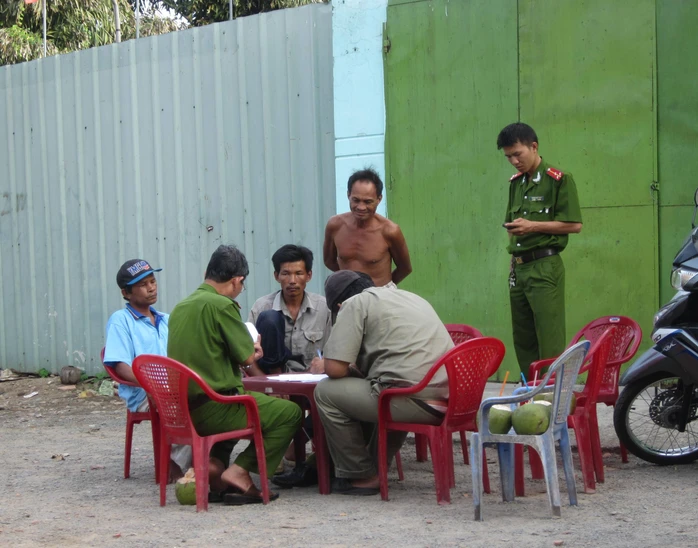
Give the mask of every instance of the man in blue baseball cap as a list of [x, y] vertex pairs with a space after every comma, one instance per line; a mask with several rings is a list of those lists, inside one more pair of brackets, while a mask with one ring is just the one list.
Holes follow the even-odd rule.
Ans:
[[[163, 269], [153, 269], [147, 261], [140, 259], [131, 259], [122, 265], [117, 273], [116, 281], [126, 302], [125, 308], [112, 314], [107, 324], [104, 364], [114, 368], [120, 377], [131, 382], [138, 383], [130, 367], [134, 358], [140, 354], [153, 354], [166, 356], [168, 339], [168, 315], [160, 312], [153, 308], [158, 296], [157, 283], [154, 273]], [[131, 412], [146, 412], [149, 408], [149, 401], [143, 388], [119, 384], [119, 394]], [[191, 466], [191, 448], [187, 446], [172, 445], [170, 472], [170, 481], [176, 480]]]

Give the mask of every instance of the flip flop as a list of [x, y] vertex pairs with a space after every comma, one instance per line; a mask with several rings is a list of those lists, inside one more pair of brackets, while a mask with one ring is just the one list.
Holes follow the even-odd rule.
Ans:
[[357, 487], [353, 486], [350, 480], [346, 478], [335, 478], [332, 483], [332, 493], [336, 493], [345, 495], [362, 496], [370, 496], [378, 494], [381, 490], [379, 488], [363, 487]]
[[[235, 492], [226, 492], [223, 498], [224, 505], [232, 505], [234, 506], [250, 504], [263, 504], [263, 496], [261, 491], [256, 486], [252, 485], [248, 490], [243, 493], [240, 489], [233, 488]], [[279, 496], [278, 493], [269, 491], [269, 501], [277, 500]]]
[[239, 493], [238, 489], [231, 487], [229, 487], [224, 490], [220, 491], [209, 491], [208, 498], [208, 503], [224, 503], [224, 498], [226, 494], [230, 494]]

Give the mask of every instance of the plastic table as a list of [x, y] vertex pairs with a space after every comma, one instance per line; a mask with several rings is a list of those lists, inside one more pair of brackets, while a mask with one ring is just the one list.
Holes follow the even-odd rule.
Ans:
[[[287, 373], [287, 374], [263, 376], [246, 377], [242, 379], [246, 390], [260, 392], [269, 395], [285, 395], [303, 407], [304, 400], [308, 402], [314, 432], [313, 441], [315, 448], [318, 476], [319, 494], [330, 494], [330, 460], [323, 427], [319, 417], [314, 397], [315, 386], [327, 375], [315, 375], [304, 373]], [[297, 463], [304, 459], [305, 453], [305, 438], [303, 432], [300, 428], [295, 438], [295, 447]]]

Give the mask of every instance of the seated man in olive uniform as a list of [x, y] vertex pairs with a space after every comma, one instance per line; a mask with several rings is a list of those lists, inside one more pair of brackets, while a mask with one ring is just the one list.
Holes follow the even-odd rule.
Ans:
[[518, 170], [509, 181], [509, 197], [504, 224], [509, 236], [508, 252], [512, 255], [509, 284], [514, 346], [521, 371], [527, 376], [531, 362], [558, 356], [566, 346], [564, 289], [565, 281], [565, 270], [560, 254], [567, 246], [569, 234], [581, 232], [582, 218], [574, 179], [570, 173], [559, 170], [543, 160], [538, 151], [538, 138], [533, 128], [523, 123], [513, 123], [503, 128], [497, 139], [497, 148], [503, 149], [506, 159]]
[[324, 296], [306, 291], [306, 285], [312, 279], [313, 253], [309, 248], [289, 244], [283, 246], [275, 252], [272, 258], [275, 279], [281, 286], [280, 290], [260, 298], [255, 302], [250, 311], [248, 321], [253, 322], [261, 336], [264, 355], [257, 363], [258, 367], [266, 373], [277, 373], [283, 371], [310, 371], [314, 373], [323, 373], [321, 353], [331, 328], [330, 317]]
[[[199, 374], [213, 390], [223, 395], [248, 394], [256, 400], [262, 429], [267, 471], [273, 473], [300, 424], [302, 417], [301, 409], [294, 402], [244, 390], [241, 368], [255, 372], [255, 362], [263, 356], [259, 340], [255, 344], [240, 316], [240, 307], [234, 299], [244, 290], [244, 281], [249, 272], [247, 260], [241, 251], [230, 245], [221, 245], [213, 254], [207, 267], [204, 281], [194, 293], [176, 305], [169, 318], [168, 356], [183, 363]], [[224, 442], [213, 445], [210, 456], [209, 469], [212, 495], [227, 490], [223, 498], [226, 504], [242, 504], [263, 502], [261, 492], [253, 483], [249, 472], [259, 472], [254, 443], [250, 443], [232, 464], [228, 464], [233, 444]], [[247, 414], [244, 406], [218, 403], [210, 400], [197, 385], [191, 383], [189, 390], [189, 406], [192, 420], [199, 434], [208, 435], [246, 428]]]
[[[370, 276], [361, 272], [339, 271], [329, 277], [324, 285], [327, 302], [335, 322], [325, 349], [324, 366], [329, 379], [319, 382], [314, 393], [336, 474], [332, 487], [332, 492], [350, 495], [371, 495], [379, 493], [379, 481], [377, 473], [377, 441], [378, 401], [381, 390], [389, 387], [412, 386], [420, 382], [438, 359], [454, 345], [444, 325], [428, 302], [415, 294], [395, 288], [375, 287]], [[443, 419], [444, 401], [448, 396], [446, 371], [442, 369], [436, 374], [425, 390], [409, 398], [395, 398], [391, 404], [392, 416], [398, 421], [438, 425]], [[389, 432], [388, 437], [388, 459], [392, 459], [406, 439], [406, 432]]]

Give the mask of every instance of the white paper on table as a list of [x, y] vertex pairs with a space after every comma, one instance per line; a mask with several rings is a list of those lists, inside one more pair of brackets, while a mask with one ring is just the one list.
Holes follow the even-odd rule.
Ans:
[[245, 324], [251, 336], [253, 341], [256, 343], [259, 335], [254, 324], [250, 322], [245, 322]]
[[318, 382], [323, 379], [327, 378], [327, 374], [296, 373], [298, 374], [282, 374], [270, 376], [266, 377], [269, 379], [284, 381], [309, 382]]

